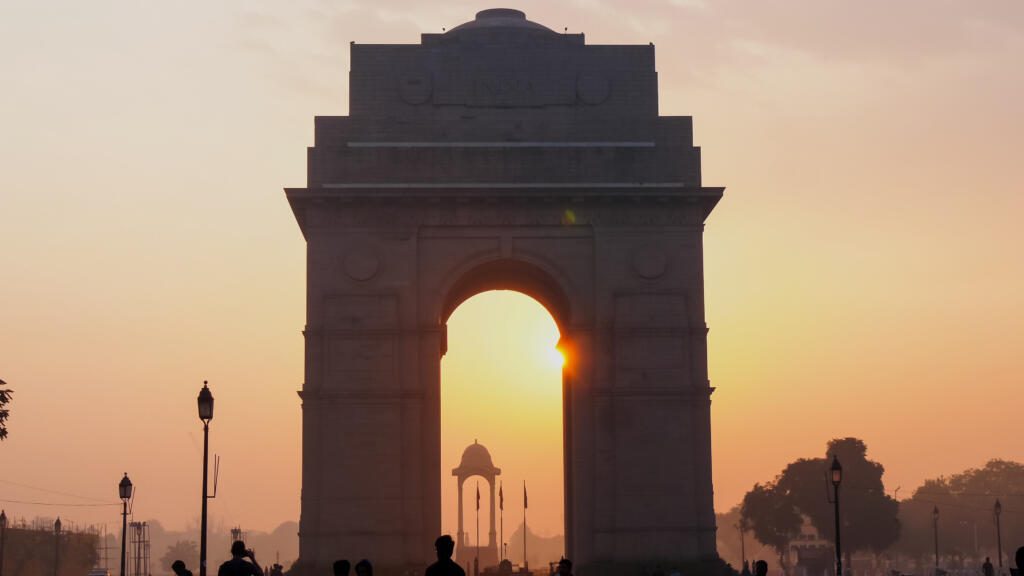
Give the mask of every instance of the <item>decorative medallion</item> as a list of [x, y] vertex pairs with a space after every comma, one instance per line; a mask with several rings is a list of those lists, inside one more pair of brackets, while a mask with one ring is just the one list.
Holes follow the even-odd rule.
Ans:
[[634, 251], [632, 264], [634, 271], [641, 277], [647, 279], [655, 279], [663, 275], [667, 269], [668, 259], [661, 249], [649, 247], [644, 247]]
[[415, 71], [404, 74], [400, 77], [399, 84], [399, 93], [402, 100], [406, 103], [412, 105], [422, 104], [430, 101], [433, 92], [432, 77], [428, 72]]
[[379, 259], [372, 249], [365, 247], [356, 247], [350, 250], [344, 260], [344, 268], [347, 274], [353, 279], [359, 281], [365, 281], [371, 279], [377, 274], [380, 264]]

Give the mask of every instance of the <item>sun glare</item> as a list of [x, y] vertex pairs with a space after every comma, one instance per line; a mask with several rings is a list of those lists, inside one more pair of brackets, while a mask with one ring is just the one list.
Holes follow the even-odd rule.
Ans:
[[565, 363], [565, 357], [563, 353], [559, 350], [555, 348], [548, 349], [547, 358], [548, 363], [552, 366], [559, 368], [564, 367]]

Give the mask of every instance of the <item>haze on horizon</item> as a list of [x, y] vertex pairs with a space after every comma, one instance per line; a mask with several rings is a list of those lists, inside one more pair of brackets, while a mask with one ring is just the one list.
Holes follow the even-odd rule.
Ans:
[[[126, 470], [138, 487], [136, 515], [181, 530], [198, 516], [201, 437], [194, 398], [206, 378], [217, 400], [210, 445], [223, 459], [219, 494], [210, 507], [215, 521], [261, 531], [298, 518], [304, 279], [304, 244], [281, 188], [302, 183], [314, 116], [347, 114], [348, 42], [407, 43], [470, 19], [492, 3], [460, 1], [437, 3], [304, 0], [283, 5], [269, 0], [151, 4], [122, 1], [11, 3], [0, 6], [0, 56], [6, 75], [0, 101], [0, 374], [15, 391], [9, 439], [0, 444], [0, 505], [13, 517], [53, 516], [116, 525], [116, 508], [84, 505], [116, 501], [116, 483]], [[1024, 461], [1024, 447], [1005, 431], [1019, 417], [1024, 343], [1023, 177], [1018, 165], [1024, 130], [1018, 97], [1024, 90], [1024, 4], [1011, 0], [975, 3], [861, 1], [855, 7], [813, 1], [573, 0], [513, 3], [537, 23], [587, 33], [587, 43], [656, 43], [662, 115], [693, 115], [705, 184], [726, 186], [726, 195], [707, 223], [705, 240], [706, 292], [712, 386], [716, 509], [726, 512], [754, 482], [768, 480], [793, 458], [818, 455], [829, 438], [855, 436], [866, 440], [872, 458], [886, 465], [886, 486], [909, 492], [924, 479], [980, 465], [992, 457]], [[530, 528], [547, 535], [561, 532], [561, 500], [560, 389], [549, 353], [552, 322], [543, 309], [512, 293], [478, 295], [453, 315], [449, 330], [481, 345], [501, 330], [517, 332], [534, 361], [518, 363], [538, 410], [517, 413], [487, 446], [510, 484], [531, 474]], [[492, 358], [478, 350], [456, 364], [454, 343], [445, 364], [444, 394], [495, 383]], [[455, 487], [449, 473], [478, 423], [445, 420], [444, 490]], [[506, 532], [519, 525], [519, 487], [506, 491]], [[476, 410], [507, 408], [507, 388], [494, 388]], [[505, 307], [522, 313], [489, 330], [480, 328]], [[76, 505], [51, 507], [18, 502], [56, 502]], [[473, 410], [447, 401], [443, 411]]]

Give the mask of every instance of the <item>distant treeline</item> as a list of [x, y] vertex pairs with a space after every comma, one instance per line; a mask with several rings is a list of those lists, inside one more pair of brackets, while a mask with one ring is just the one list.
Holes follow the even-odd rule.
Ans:
[[[719, 553], [728, 561], [740, 568], [741, 532], [745, 537], [746, 558], [772, 560], [781, 573], [815, 573], [821, 567], [816, 564], [807, 569], [810, 558], [827, 566], [833, 561], [834, 515], [828, 472], [832, 456], [837, 456], [843, 467], [840, 495], [844, 564], [855, 569], [869, 565], [873, 574], [895, 569], [918, 573], [934, 563], [936, 509], [938, 513], [939, 564], [948, 569], [975, 568], [988, 556], [998, 565], [995, 502], [999, 501], [1004, 564], [1016, 548], [1024, 543], [1024, 464], [992, 459], [984, 467], [926, 481], [906, 497], [898, 500], [896, 491], [883, 486], [884, 465], [868, 459], [866, 443], [853, 437], [829, 441], [823, 456], [799, 459], [786, 466], [773, 480], [755, 484], [736, 508], [718, 516]], [[829, 550], [812, 550], [814, 546], [827, 546]], [[798, 566], [803, 551], [805, 567]]]

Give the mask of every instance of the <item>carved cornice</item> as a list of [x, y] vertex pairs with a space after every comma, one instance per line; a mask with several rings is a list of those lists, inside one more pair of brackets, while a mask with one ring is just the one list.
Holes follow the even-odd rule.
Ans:
[[361, 227], [460, 226], [560, 226], [701, 227], [708, 214], [722, 196], [724, 189], [668, 184], [631, 185], [621, 184], [569, 184], [478, 185], [463, 185], [383, 184], [379, 185], [342, 185], [330, 188], [286, 188], [287, 196], [303, 232], [310, 228]]

